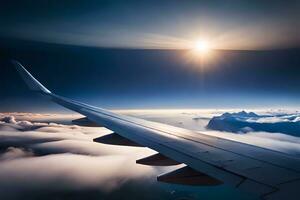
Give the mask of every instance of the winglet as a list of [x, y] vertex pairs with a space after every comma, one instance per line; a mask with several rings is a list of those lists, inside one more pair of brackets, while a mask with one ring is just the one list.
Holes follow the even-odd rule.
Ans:
[[13, 63], [21, 76], [25, 82], [31, 90], [40, 92], [50, 94], [51, 92], [45, 87], [29, 73], [18, 61], [14, 60], [10, 61]]

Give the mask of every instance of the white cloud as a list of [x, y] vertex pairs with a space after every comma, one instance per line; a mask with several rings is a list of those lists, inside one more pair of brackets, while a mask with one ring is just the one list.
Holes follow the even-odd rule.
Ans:
[[[157, 173], [155, 168], [145, 166], [137, 165], [135, 160], [153, 153], [153, 151], [145, 148], [115, 146], [96, 143], [92, 141], [93, 138], [110, 133], [112, 131], [100, 127], [94, 128], [71, 125], [65, 125], [51, 122], [55, 117], [47, 115], [30, 115], [29, 118], [33, 119], [37, 122], [30, 122], [22, 113], [21, 115], [2, 117], [0, 125], [0, 149], [2, 152], [0, 155], [0, 195], [8, 199], [18, 197], [25, 192], [37, 192], [41, 190], [54, 191], [69, 189], [70, 190], [86, 190], [95, 189], [104, 192], [108, 192], [121, 186], [129, 180], [144, 179]], [[50, 117], [49, 123], [44, 120]]]
[[19, 158], [29, 157], [34, 156], [33, 152], [29, 151], [25, 151], [25, 150], [21, 148], [9, 147], [5, 152], [0, 155], [0, 161], [4, 161], [11, 160]]
[[[15, 186], [20, 182], [19, 187], [27, 186], [22, 184], [28, 180], [31, 180], [28, 186], [32, 184], [41, 188], [50, 186], [48, 184], [58, 187], [68, 187], [72, 188], [91, 187], [99, 187], [104, 190], [110, 190], [118, 186], [118, 183], [122, 183], [130, 178], [143, 177], [151, 174], [152, 168], [144, 168], [139, 165], [135, 165], [132, 159], [128, 160], [128, 157], [120, 156], [104, 156], [98, 157], [69, 154], [58, 154], [56, 155], [50, 155], [39, 157], [20, 158], [18, 159], [3, 161], [0, 166], [0, 184], [2, 187]], [[61, 183], [56, 185], [57, 182]]]
[[[128, 147], [108, 145], [93, 142], [92, 139], [112, 132], [104, 127], [82, 127], [70, 124], [70, 120], [82, 117], [78, 115], [67, 115], [47, 114], [33, 114], [17, 113], [11, 114], [0, 114], [0, 119], [6, 116], [13, 116], [0, 121], [0, 196], [6, 199], [19, 198], [24, 194], [35, 194], [41, 192], [47, 192], [52, 194], [58, 191], [87, 191], [95, 189], [103, 194], [122, 187], [132, 181], [144, 180], [155, 182], [155, 176], [162, 173], [172, 170], [174, 168], [154, 168], [135, 164], [135, 160], [154, 153], [155, 152], [146, 148]], [[203, 133], [222, 137], [284, 152], [289, 153], [293, 155], [300, 156], [300, 138], [280, 133], [257, 132], [253, 132], [251, 128], [247, 128], [247, 134], [237, 134], [226, 132], [214, 131], [210, 131], [204, 128], [209, 118], [216, 114], [220, 114], [221, 111], [207, 110], [200, 112], [196, 110], [190, 113], [187, 111], [176, 111], [166, 114], [166, 110], [147, 113], [138, 112], [137, 115], [148, 119], [162, 122], [181, 127], [200, 131]], [[152, 195], [156, 198], [160, 198], [159, 193], [150, 192], [146, 195]], [[288, 120], [295, 120], [298, 116], [294, 116]], [[283, 115], [279, 118], [285, 119], [287, 115]], [[139, 182], [135, 182], [138, 184], [134, 186], [140, 188]], [[149, 188], [151, 184], [144, 187]], [[135, 115], [134, 111], [130, 114]]]

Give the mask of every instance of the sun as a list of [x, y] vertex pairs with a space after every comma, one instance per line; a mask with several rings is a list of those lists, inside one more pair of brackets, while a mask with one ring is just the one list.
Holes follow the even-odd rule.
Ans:
[[198, 68], [200, 65], [201, 69], [202, 69], [212, 66], [211, 64], [214, 63], [217, 58], [217, 54], [215, 54], [214, 47], [212, 41], [201, 39], [197, 39], [199, 40], [194, 40], [189, 42], [190, 48], [188, 52], [187, 50], [186, 58], [187, 60], [192, 62], [196, 64]]
[[201, 40], [197, 40], [199, 41], [196, 41], [194, 45], [194, 49], [199, 52], [204, 52], [202, 53], [209, 51], [210, 49], [209, 43], [207, 41]]

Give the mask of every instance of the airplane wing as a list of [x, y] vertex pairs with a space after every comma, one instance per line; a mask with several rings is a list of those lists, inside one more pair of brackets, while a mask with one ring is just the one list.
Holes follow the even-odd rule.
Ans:
[[264, 199], [276, 200], [279, 199], [299, 199], [300, 173], [300, 159], [287, 154], [263, 148], [218, 137], [208, 135], [164, 124], [144, 120], [114, 113], [107, 110], [89, 105], [59, 96], [51, 92], [39, 82], [17, 61], [12, 61], [24, 80], [31, 89], [40, 93], [56, 103], [87, 117], [83, 120], [88, 120], [112, 130], [113, 134], [97, 138], [93, 141], [113, 144], [148, 147], [158, 152], [157, 154], [135, 161], [140, 164], [151, 165], [163, 165], [167, 166], [182, 163], [187, 165], [172, 172], [158, 176], [156, 180], [169, 183], [195, 185], [216, 185], [224, 183], [232, 185], [236, 188], [253, 193]]

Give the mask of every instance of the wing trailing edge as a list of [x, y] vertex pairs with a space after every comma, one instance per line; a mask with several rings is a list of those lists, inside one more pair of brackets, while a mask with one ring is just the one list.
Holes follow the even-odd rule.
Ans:
[[113, 134], [109, 134], [93, 139], [94, 143], [95, 142], [106, 144], [114, 145], [127, 146], [140, 147], [144, 147], [139, 144], [130, 140], [115, 133], [111, 133]]
[[138, 160], [136, 160], [136, 163], [139, 164], [153, 166], [169, 166], [182, 164], [178, 162], [163, 155], [163, 154], [158, 153]]
[[163, 182], [167, 183], [184, 185], [201, 186], [213, 186], [222, 184], [222, 182], [208, 175], [195, 170], [187, 166], [185, 166], [174, 171], [158, 176], [157, 179], [159, 182]]
[[72, 120], [72, 124], [80, 126], [89, 127], [102, 127], [102, 126], [90, 120], [86, 117], [82, 117], [84, 118], [80, 118], [78, 119]]

